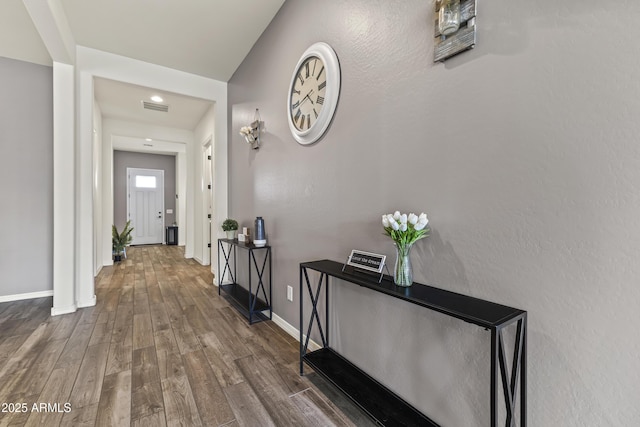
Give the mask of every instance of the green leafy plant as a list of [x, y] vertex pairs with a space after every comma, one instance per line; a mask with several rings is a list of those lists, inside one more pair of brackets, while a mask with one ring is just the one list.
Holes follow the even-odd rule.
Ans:
[[133, 230], [131, 226], [130, 220], [126, 222], [122, 232], [118, 232], [116, 225], [112, 225], [112, 242], [113, 250], [114, 254], [118, 255], [122, 253], [125, 247], [132, 242], [132, 238], [131, 234]]
[[238, 229], [238, 223], [236, 220], [228, 218], [223, 222], [222, 226], [222, 230], [225, 231], [234, 231]]

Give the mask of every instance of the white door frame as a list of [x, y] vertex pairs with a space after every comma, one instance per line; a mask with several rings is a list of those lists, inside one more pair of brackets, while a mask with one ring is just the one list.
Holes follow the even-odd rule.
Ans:
[[[213, 155], [212, 138], [210, 137], [204, 142], [202, 156], [203, 160], [202, 175], [202, 216], [203, 220], [202, 225], [203, 234], [202, 249], [202, 265], [210, 265], [212, 261], [211, 258], [214, 242], [212, 230], [214, 226], [213, 221], [214, 216], [213, 211], [214, 207], [213, 203], [214, 197], [213, 172], [212, 163], [213, 165]], [[211, 213], [211, 218], [207, 217]], [[211, 210], [208, 209], [211, 205]], [[211, 188], [208, 187], [210, 183]]]

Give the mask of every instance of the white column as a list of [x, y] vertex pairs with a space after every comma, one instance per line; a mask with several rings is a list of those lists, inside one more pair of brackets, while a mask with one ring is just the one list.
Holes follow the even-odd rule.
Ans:
[[88, 73], [79, 73], [78, 84], [78, 95], [76, 153], [76, 249], [75, 253], [76, 261], [76, 301], [78, 307], [88, 307], [96, 304], [94, 276], [93, 254], [94, 250], [93, 227], [93, 118], [93, 76]]
[[53, 159], [54, 173], [53, 182], [54, 200], [53, 287], [53, 299], [52, 316], [76, 311], [75, 284], [75, 178], [74, 170], [75, 154], [75, 148], [74, 139], [75, 135], [74, 80], [74, 65], [53, 62], [53, 145]]

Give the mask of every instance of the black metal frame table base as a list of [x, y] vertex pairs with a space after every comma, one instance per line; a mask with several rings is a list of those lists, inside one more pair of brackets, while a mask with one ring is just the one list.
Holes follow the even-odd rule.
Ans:
[[[248, 319], [249, 324], [272, 319], [272, 279], [271, 256], [271, 247], [267, 245], [263, 246], [257, 246], [252, 243], [239, 242], [234, 239], [218, 239], [218, 282], [219, 286], [218, 291], [220, 296], [223, 290], [229, 301]], [[237, 283], [237, 247], [248, 251], [248, 262], [247, 266], [248, 276], [248, 289]], [[257, 274], [257, 284], [254, 292], [252, 280], [252, 270]], [[256, 257], [256, 251], [265, 252], [261, 265]], [[266, 290], [265, 273], [268, 265], [268, 296]], [[222, 284], [226, 275], [230, 277], [231, 283]], [[224, 258], [224, 266], [222, 270], [220, 257], [221, 253]], [[225, 249], [224, 243], [228, 245], [228, 253]], [[230, 265], [233, 258], [233, 271]], [[268, 311], [268, 316], [264, 313]]]
[[[348, 284], [355, 284], [477, 325], [491, 331], [490, 426], [498, 427], [500, 390], [502, 391], [506, 413], [504, 417], [506, 427], [516, 427], [516, 418], [520, 419], [519, 427], [526, 427], [526, 390], [527, 312], [519, 309], [417, 283], [408, 288], [395, 286], [391, 277], [385, 275], [381, 283], [369, 277], [348, 274], [342, 271], [342, 264], [334, 261], [323, 260], [300, 263], [300, 374], [304, 376], [304, 363], [306, 363], [340, 390], [377, 423], [384, 426], [409, 425], [439, 426], [435, 422], [401, 399], [383, 385], [358, 368], [330, 347], [329, 332], [329, 277], [334, 277]], [[505, 349], [505, 329], [515, 325], [516, 331], [513, 353], [509, 361]], [[307, 351], [315, 323], [322, 345], [321, 350]], [[304, 325], [304, 284], [312, 305], [308, 325]], [[317, 308], [324, 287], [325, 304], [324, 323]], [[321, 273], [314, 289], [308, 274], [309, 270]], [[518, 397], [520, 405], [519, 414], [517, 408]]]

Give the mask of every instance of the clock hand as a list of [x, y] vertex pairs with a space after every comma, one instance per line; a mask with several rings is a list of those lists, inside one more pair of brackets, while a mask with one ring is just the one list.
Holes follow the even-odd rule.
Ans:
[[313, 89], [304, 97], [307, 98], [308, 98], [311, 103], [314, 104], [313, 100], [310, 97], [310, 96], [313, 92], [314, 91]]

